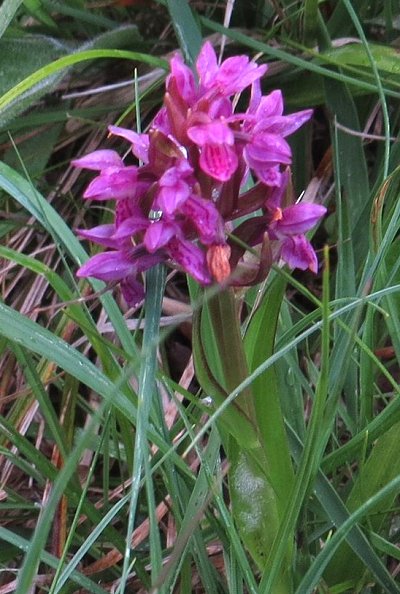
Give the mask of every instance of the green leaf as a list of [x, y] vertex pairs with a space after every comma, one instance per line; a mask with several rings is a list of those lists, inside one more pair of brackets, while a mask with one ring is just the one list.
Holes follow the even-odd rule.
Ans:
[[27, 10], [39, 21], [51, 28], [57, 30], [57, 25], [55, 21], [51, 17], [49, 13], [44, 10], [42, 0], [24, 0], [24, 5]]
[[119, 408], [124, 414], [132, 419], [136, 418], [136, 408], [133, 404], [99, 369], [77, 350], [48, 330], [4, 304], [0, 302], [0, 334], [31, 351], [38, 353], [50, 361], [54, 362], [73, 376], [109, 401]]
[[[327, 57], [339, 66], [350, 65], [362, 67], [370, 70], [370, 60], [366, 51], [363, 45], [359, 43], [351, 43], [338, 48], [323, 52], [323, 56]], [[396, 75], [400, 75], [400, 62], [397, 48], [376, 44], [369, 42], [368, 46], [378, 69], [391, 74]]]
[[[252, 389], [259, 439], [266, 456], [268, 467], [268, 478], [276, 496], [279, 515], [283, 515], [287, 502], [287, 495], [293, 484], [293, 471], [284, 424], [280, 401], [280, 387], [278, 383], [275, 367], [271, 366], [254, 380], [252, 384]], [[265, 362], [274, 352], [277, 325], [286, 285], [286, 280], [278, 274], [268, 286], [259, 306], [252, 318], [246, 332], [244, 345], [251, 373]]]
[[[3, 542], [9, 543], [20, 550], [25, 551], [29, 550], [31, 545], [30, 541], [3, 527], [0, 527], [0, 540]], [[71, 580], [85, 589], [86, 592], [93, 594], [107, 594], [107, 591], [102, 588], [87, 577], [76, 571], [71, 574]], [[44, 562], [49, 566], [56, 569], [59, 563], [59, 559], [43, 550], [40, 555], [40, 560]]]
[[189, 65], [192, 67], [200, 50], [202, 39], [200, 31], [187, 0], [167, 0], [166, 3], [171, 17], [171, 21], [184, 56]]
[[23, 0], [4, 0], [0, 8], [0, 37], [2, 37], [8, 26], [11, 22], [20, 5], [22, 4]]
[[[33, 100], [41, 96], [56, 84], [65, 74], [66, 69], [77, 64], [90, 60], [104, 58], [109, 58], [144, 62], [162, 68], [166, 68], [166, 64], [163, 60], [141, 53], [115, 49], [89, 49], [87, 50], [77, 51], [69, 55], [63, 56], [39, 68], [21, 80], [0, 97], [0, 126], [4, 127], [9, 120], [28, 106], [31, 105]], [[9, 52], [6, 54], [1, 54], [9, 56]]]
[[[398, 438], [400, 427], [399, 422], [378, 439], [367, 461], [362, 466], [352, 489], [346, 502], [346, 506], [350, 512], [356, 511], [379, 491], [400, 474], [400, 461], [398, 443]], [[365, 566], [352, 552], [346, 543], [340, 547], [331, 563], [326, 570], [325, 576], [326, 582], [332, 586], [343, 581], [354, 580], [354, 584], [358, 584], [365, 574]], [[394, 501], [396, 494], [391, 493], [386, 497], [380, 499], [376, 505], [369, 510], [368, 523], [373, 530], [378, 531], [382, 527], [387, 513]], [[366, 575], [364, 579], [369, 579]]]

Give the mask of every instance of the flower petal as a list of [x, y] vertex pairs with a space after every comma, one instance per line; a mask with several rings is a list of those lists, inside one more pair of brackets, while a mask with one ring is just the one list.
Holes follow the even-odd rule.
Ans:
[[103, 224], [90, 229], [77, 229], [76, 231], [81, 237], [89, 240], [101, 245], [112, 248], [117, 248], [117, 242], [112, 237], [115, 231], [115, 224]]
[[192, 126], [187, 130], [188, 137], [200, 147], [206, 144], [226, 144], [230, 146], [234, 145], [234, 135], [228, 124], [223, 119], [219, 119], [203, 124]]
[[223, 226], [223, 222], [217, 209], [211, 201], [200, 198], [196, 196], [191, 196], [184, 204], [179, 211], [186, 216], [195, 227], [203, 244], [208, 245], [222, 243], [224, 239]]
[[168, 91], [172, 79], [175, 79], [176, 83], [176, 87], [180, 95], [186, 102], [189, 106], [193, 104], [196, 98], [196, 89], [194, 77], [192, 70], [184, 64], [183, 60], [180, 54], [176, 54], [170, 61], [170, 66], [171, 74], [167, 77], [166, 86]]
[[208, 88], [218, 70], [217, 58], [213, 47], [211, 43], [208, 41], [203, 44], [196, 61], [196, 67], [201, 87]]
[[137, 280], [135, 276], [132, 275], [122, 280], [120, 284], [122, 294], [126, 302], [129, 306], [134, 307], [139, 305], [143, 302], [145, 294], [143, 285]]
[[133, 166], [129, 166], [121, 169], [109, 169], [105, 170], [91, 182], [84, 193], [84, 198], [89, 199], [102, 200], [131, 198], [135, 197], [137, 190], [136, 186], [137, 178], [137, 168]]
[[146, 231], [144, 238], [144, 244], [149, 252], [153, 253], [163, 247], [169, 242], [171, 238], [177, 235], [177, 226], [163, 221], [157, 221], [150, 224]]
[[313, 273], [317, 273], [318, 269], [318, 262], [316, 254], [311, 244], [304, 235], [295, 235], [286, 239], [282, 245], [281, 254], [282, 259], [292, 268], [298, 268], [302, 270], [310, 269]]
[[298, 112], [285, 116], [275, 116], [268, 119], [264, 125], [263, 121], [256, 125], [254, 130], [254, 134], [260, 133], [264, 129], [273, 134], [278, 134], [285, 137], [295, 132], [312, 117], [313, 110], [303, 110], [305, 111]]
[[135, 131], [111, 125], [107, 128], [111, 134], [121, 137], [127, 140], [132, 144], [132, 151], [135, 156], [146, 164], [148, 161], [148, 156], [149, 138], [147, 134], [139, 134]]
[[149, 224], [149, 220], [144, 216], [138, 214], [124, 219], [118, 227], [113, 236], [113, 239], [118, 240], [122, 240], [130, 237], [139, 231], [146, 229]]
[[114, 167], [117, 168], [122, 168], [124, 165], [122, 159], [116, 151], [104, 149], [102, 150], [97, 150], [71, 162], [72, 165], [79, 168], [83, 168], [93, 170], [101, 170]]
[[297, 203], [282, 210], [282, 217], [273, 224], [273, 228], [277, 235], [296, 235], [301, 234], [309, 230], [325, 215], [327, 210], [324, 206], [310, 203]]
[[237, 168], [238, 164], [238, 158], [234, 150], [229, 146], [225, 144], [207, 144], [202, 149], [199, 162], [201, 169], [206, 173], [215, 179], [222, 182], [228, 181]]
[[77, 272], [77, 277], [92, 277], [106, 281], [117, 281], [122, 279], [129, 275], [134, 269], [132, 261], [121, 253], [117, 251], [105, 252], [92, 256], [86, 263], [81, 266]]
[[197, 281], [203, 285], [207, 285], [211, 283], [211, 277], [207, 265], [205, 253], [199, 248], [189, 241], [177, 238], [173, 238], [168, 245], [168, 251], [172, 259], [179, 265]]

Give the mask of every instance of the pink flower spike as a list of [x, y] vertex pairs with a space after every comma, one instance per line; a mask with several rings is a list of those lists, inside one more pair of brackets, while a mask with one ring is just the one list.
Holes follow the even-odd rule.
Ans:
[[111, 125], [108, 128], [109, 132], [112, 134], [123, 138], [132, 144], [132, 151], [135, 156], [144, 163], [148, 163], [148, 156], [149, 138], [147, 134], [138, 134], [137, 132], [127, 129]]
[[123, 161], [116, 151], [106, 149], [102, 150], [97, 150], [71, 162], [71, 164], [75, 167], [101, 171], [101, 170], [112, 167], [121, 168], [124, 166]]
[[292, 268], [298, 268], [301, 270], [309, 270], [316, 274], [318, 270], [318, 262], [316, 254], [311, 244], [304, 235], [295, 235], [291, 237], [287, 237], [282, 246], [281, 255], [282, 259]]

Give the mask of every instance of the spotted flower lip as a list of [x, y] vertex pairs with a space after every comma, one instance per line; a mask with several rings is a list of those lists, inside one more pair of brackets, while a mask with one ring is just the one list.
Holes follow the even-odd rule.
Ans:
[[[283, 95], [279, 89], [263, 96], [260, 81], [268, 69], [266, 65], [259, 65], [245, 55], [231, 56], [219, 63], [211, 42], [205, 42], [196, 61], [196, 75], [177, 52], [171, 59], [163, 104], [145, 134], [119, 126], [108, 126], [110, 142], [122, 139], [132, 150], [126, 161], [113, 149], [100, 149], [73, 161], [73, 166], [97, 172], [83, 194], [84, 199], [113, 202], [115, 209], [114, 222], [78, 232], [82, 238], [104, 246], [107, 250], [91, 257], [78, 271], [79, 277], [94, 277], [107, 282], [119, 282], [125, 300], [131, 305], [139, 305], [144, 295], [141, 273], [161, 262], [185, 272], [205, 287], [214, 282], [226, 284], [245, 285], [258, 283], [266, 277], [273, 261], [282, 259], [291, 267], [317, 272], [318, 264], [316, 253], [305, 235], [327, 213], [324, 206], [305, 203], [293, 204], [289, 169], [293, 156], [287, 138], [311, 118], [312, 109], [285, 115]], [[248, 108], [240, 112], [237, 96], [250, 87]], [[254, 186], [244, 192], [243, 187], [252, 178]], [[251, 258], [246, 256], [246, 246], [253, 248]], [[259, 253], [259, 262], [255, 259], [254, 250]], [[139, 161], [132, 166], [132, 155]]]

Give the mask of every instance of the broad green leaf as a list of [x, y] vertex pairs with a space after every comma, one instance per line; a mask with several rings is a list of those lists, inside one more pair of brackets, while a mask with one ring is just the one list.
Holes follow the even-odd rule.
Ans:
[[0, 8], [0, 37], [2, 37], [8, 26], [11, 22], [20, 5], [22, 4], [23, 0], [4, 0]]
[[[280, 402], [280, 392], [275, 367], [270, 367], [252, 382], [252, 389], [259, 439], [266, 456], [268, 467], [268, 477], [277, 498], [277, 506], [280, 516], [284, 512], [287, 502], [286, 497], [293, 484], [293, 472]], [[267, 288], [259, 306], [252, 317], [245, 336], [244, 345], [250, 372], [252, 372], [265, 362], [274, 352], [275, 340], [279, 314], [287, 281], [277, 274]]]
[[[0, 98], [24, 79], [36, 71], [42, 68], [68, 53], [71, 49], [69, 45], [56, 39], [40, 35], [27, 35], [16, 38], [6, 38], [0, 39]], [[6, 112], [0, 109], [0, 127], [3, 128], [10, 119], [28, 107], [60, 80], [61, 74], [54, 74], [38, 84], [27, 93], [18, 101], [18, 106], [14, 104], [12, 110], [9, 106]]]
[[182, 49], [183, 54], [190, 67], [194, 64], [196, 58], [200, 50], [202, 40], [198, 24], [197, 24], [187, 0], [166, 0], [167, 5], [175, 31], [177, 38]]
[[[365, 68], [370, 70], [371, 67], [369, 58], [363, 45], [359, 43], [351, 43], [338, 48], [323, 52], [323, 56], [328, 58], [338, 66], [351, 65]], [[369, 48], [378, 69], [389, 74], [400, 75], [400, 60], [397, 48], [379, 44], [369, 43]]]
[[[356, 554], [370, 570], [377, 582], [385, 588], [389, 585], [393, 586], [394, 582], [388, 570], [374, 550], [360, 527], [356, 526], [347, 534], [346, 540]], [[341, 498], [337, 493], [330, 480], [319, 470], [317, 473], [314, 490], [315, 494], [327, 516], [334, 526], [339, 527], [348, 519], [350, 515]], [[300, 459], [303, 447], [298, 437], [289, 425], [288, 428], [288, 434], [290, 439], [292, 455], [296, 460]]]

